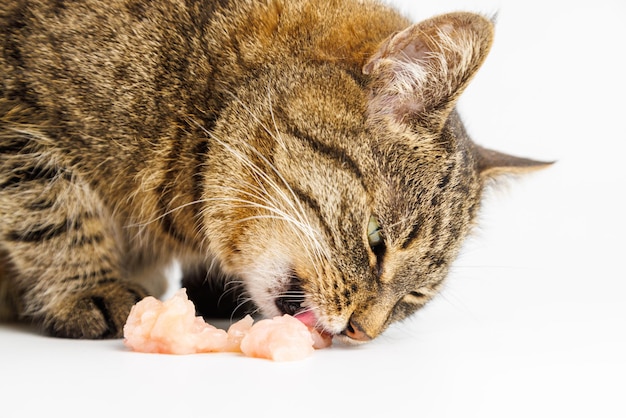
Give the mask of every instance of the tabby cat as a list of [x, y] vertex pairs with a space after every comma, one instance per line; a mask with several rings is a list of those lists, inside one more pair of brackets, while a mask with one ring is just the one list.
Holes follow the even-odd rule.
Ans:
[[473, 13], [451, 13], [413, 24], [389, 6], [370, 0], [2, 0], [0, 7], [0, 310], [3, 316], [34, 322], [50, 335], [75, 338], [119, 337], [132, 304], [149, 294], [159, 295], [165, 289], [164, 268], [177, 259], [183, 267], [183, 282], [204, 314], [254, 311], [266, 316], [312, 312], [319, 328], [352, 342], [368, 341], [424, 305], [436, 294], [476, 217], [484, 185], [495, 175], [533, 170], [546, 164], [481, 148], [470, 140], [455, 109], [456, 101], [484, 60], [493, 41], [493, 22]]

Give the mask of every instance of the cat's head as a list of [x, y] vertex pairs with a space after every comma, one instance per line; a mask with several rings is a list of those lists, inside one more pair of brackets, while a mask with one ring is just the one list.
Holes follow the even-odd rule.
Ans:
[[541, 167], [543, 163], [512, 157], [479, 147], [470, 140], [455, 109], [456, 101], [487, 55], [493, 39], [493, 22], [470, 13], [454, 13], [427, 20], [390, 36], [364, 63], [361, 81], [330, 65], [304, 65], [296, 60], [259, 73], [258, 78], [239, 92], [214, 134], [223, 154], [223, 176], [206, 176], [229, 180], [207, 185], [206, 231], [213, 252], [226, 271], [243, 279], [248, 294], [264, 315], [294, 314], [334, 334], [341, 334], [351, 341], [366, 341], [379, 335], [390, 323], [407, 317], [435, 296], [475, 219], [485, 181], [498, 173], [521, 171]]

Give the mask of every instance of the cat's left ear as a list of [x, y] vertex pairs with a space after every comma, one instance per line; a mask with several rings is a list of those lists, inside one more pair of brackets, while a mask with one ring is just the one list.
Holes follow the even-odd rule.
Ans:
[[554, 164], [554, 161], [550, 162], [539, 161], [510, 155], [482, 147], [477, 145], [473, 145], [474, 149], [473, 151], [477, 166], [477, 170], [483, 178], [491, 178], [498, 177], [502, 175], [512, 175], [523, 174], [546, 168]]
[[398, 122], [416, 122], [423, 128], [437, 131], [441, 129], [460, 95], [485, 59], [493, 41], [494, 29], [491, 21], [477, 14], [460, 12], [441, 15], [413, 25], [393, 35], [383, 42], [363, 67], [363, 73], [371, 76], [369, 108], [370, 116], [378, 119], [389, 117]]

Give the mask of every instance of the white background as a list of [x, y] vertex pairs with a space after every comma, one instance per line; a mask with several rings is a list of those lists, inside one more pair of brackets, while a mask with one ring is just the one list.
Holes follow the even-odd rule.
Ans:
[[458, 105], [471, 136], [479, 143], [505, 152], [559, 162], [548, 170], [501, 184], [486, 200], [479, 229], [466, 246], [439, 298], [409, 321], [394, 327], [371, 344], [351, 348], [339, 347], [318, 351], [310, 359], [292, 363], [278, 363], [226, 354], [187, 356], [148, 355], [128, 352], [120, 341], [70, 341], [43, 337], [26, 328], [0, 324], [0, 416], [7, 418], [49, 415], [70, 417], [131, 416], [151, 417], [188, 416], [215, 417], [340, 416], [505, 417], [626, 417], [626, 276], [624, 269], [626, 230], [625, 216], [624, 131], [626, 8], [623, 0], [596, 0], [592, 3], [532, 0], [509, 2], [492, 0], [424, 1], [394, 0], [416, 20], [459, 9], [491, 14], [498, 12], [496, 40], [489, 59]]

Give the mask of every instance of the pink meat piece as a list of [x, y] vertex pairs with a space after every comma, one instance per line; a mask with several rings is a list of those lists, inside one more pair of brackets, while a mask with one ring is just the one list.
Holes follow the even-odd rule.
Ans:
[[215, 352], [242, 352], [246, 356], [272, 359], [278, 361], [297, 360], [309, 356], [315, 348], [323, 348], [332, 345], [332, 335], [315, 329], [312, 325], [306, 323], [312, 320], [307, 316], [296, 318], [288, 315], [260, 321], [255, 324], [249, 315], [230, 326], [227, 332], [205, 322], [203, 318], [195, 315], [195, 308], [183, 287], [171, 298], [163, 302], [153, 297], [144, 298], [132, 308], [124, 328], [124, 343], [134, 351], [152, 353], [175, 354], [185, 354]]
[[310, 332], [314, 342], [313, 347], [315, 349], [321, 349], [331, 347], [333, 338], [332, 334], [319, 330], [315, 328], [308, 328]]
[[229, 327], [227, 332], [228, 340], [226, 345], [224, 351], [235, 352], [241, 352], [241, 342], [246, 335], [252, 327], [254, 320], [250, 315], [246, 315], [245, 317], [238, 321], [234, 323]]
[[202, 352], [224, 351], [228, 346], [228, 335], [226, 331], [219, 329], [207, 323], [200, 317], [195, 317], [195, 308], [193, 304], [187, 297], [185, 289], [180, 289], [171, 299], [162, 302], [153, 297], [147, 297], [139, 302], [132, 308], [124, 328], [124, 343], [135, 351], [154, 353], [187, 354]]
[[252, 357], [265, 358], [280, 361], [290, 361], [304, 359], [313, 353], [314, 349], [313, 347], [314, 341], [309, 330], [306, 325], [294, 317], [287, 315], [272, 318], [259, 321], [250, 329], [241, 342], [241, 351], [246, 355]]
[[320, 349], [330, 347], [332, 344], [332, 334], [326, 332], [315, 328], [318, 321], [316, 315], [311, 311], [305, 311], [295, 315], [295, 318], [305, 324], [309, 330], [313, 338], [314, 342], [313, 347], [316, 349]]

